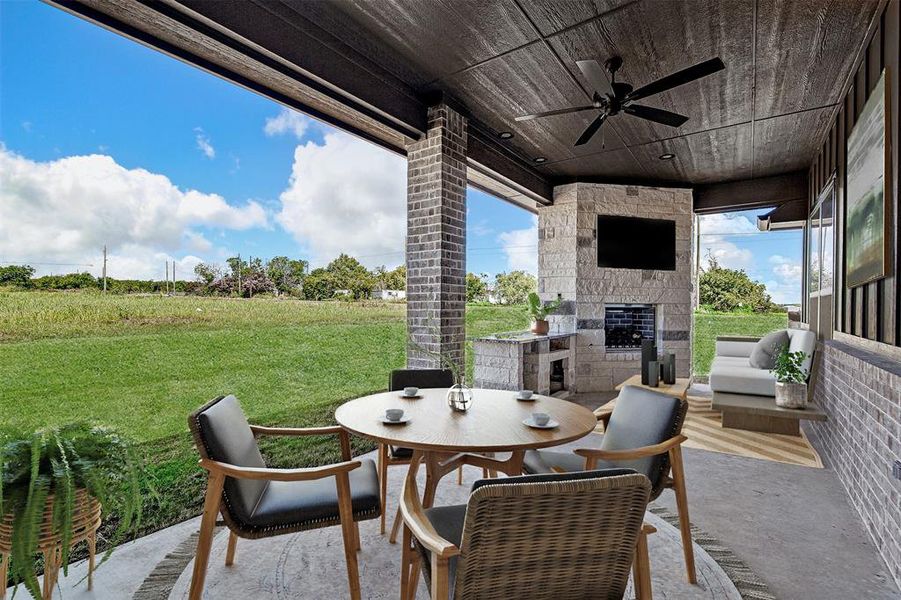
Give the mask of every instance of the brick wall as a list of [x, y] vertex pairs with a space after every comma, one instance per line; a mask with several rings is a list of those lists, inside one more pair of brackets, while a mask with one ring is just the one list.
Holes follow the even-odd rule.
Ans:
[[[692, 196], [690, 190], [578, 183], [555, 188], [555, 204], [539, 208], [539, 293], [543, 300], [551, 300], [560, 295], [565, 302], [558, 314], [551, 317], [552, 332], [577, 332], [575, 390], [579, 392], [606, 391], [640, 371], [640, 352], [605, 352], [605, 304], [650, 304], [656, 307], [658, 349], [675, 353], [678, 377], [688, 377], [691, 369], [691, 333], [694, 286], [694, 262]], [[601, 268], [597, 266], [596, 220], [599, 214], [672, 219], [676, 222], [676, 271]], [[653, 243], [653, 240], [636, 240], [636, 243]]]
[[804, 428], [815, 435], [816, 445], [847, 491], [852, 506], [857, 510], [896, 583], [901, 587], [901, 482], [892, 476], [893, 461], [901, 460], [901, 363], [878, 354], [835, 341], [828, 341], [820, 346], [820, 357], [813, 384], [814, 401], [830, 416], [827, 422], [804, 422]]
[[[463, 116], [443, 104], [429, 109], [427, 137], [408, 146], [407, 236], [406, 249], [407, 283], [407, 323], [409, 335], [416, 344], [431, 351], [444, 353], [462, 366], [464, 351], [466, 290], [465, 286], [466, 170], [467, 122]], [[408, 368], [436, 368], [440, 366], [437, 357], [408, 350]]]

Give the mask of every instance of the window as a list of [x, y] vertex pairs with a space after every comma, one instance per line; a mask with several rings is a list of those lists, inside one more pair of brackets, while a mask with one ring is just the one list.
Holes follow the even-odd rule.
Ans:
[[820, 195], [815, 204], [808, 220], [808, 244], [807, 273], [808, 307], [807, 318], [810, 328], [818, 333], [822, 339], [830, 339], [833, 328], [833, 286], [834, 264], [834, 184], [830, 182]]

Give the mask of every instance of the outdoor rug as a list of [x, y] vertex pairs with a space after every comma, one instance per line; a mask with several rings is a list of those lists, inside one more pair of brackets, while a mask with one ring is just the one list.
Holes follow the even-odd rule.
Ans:
[[[823, 468], [823, 464], [819, 455], [802, 430], [800, 437], [778, 434], [771, 434], [723, 428], [721, 412], [711, 409], [712, 398], [708, 396], [690, 395], [687, 398], [689, 406], [682, 432], [688, 438], [683, 447], [705, 450], [814, 468]], [[601, 408], [612, 409], [616, 401], [614, 398]]]

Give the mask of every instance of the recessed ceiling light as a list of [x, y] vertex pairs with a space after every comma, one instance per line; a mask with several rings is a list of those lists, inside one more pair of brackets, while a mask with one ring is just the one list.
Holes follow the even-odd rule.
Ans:
[[534, 162], [539, 164], [544, 163], [548, 160], [544, 157], [536, 157], [534, 160]]
[[660, 161], [661, 160], [670, 160], [676, 157], [675, 156], [675, 155], [671, 153], [665, 153], [659, 156]]
[[504, 139], [511, 139], [515, 135], [511, 132], [507, 131], [503, 131], [498, 134], [499, 138]]

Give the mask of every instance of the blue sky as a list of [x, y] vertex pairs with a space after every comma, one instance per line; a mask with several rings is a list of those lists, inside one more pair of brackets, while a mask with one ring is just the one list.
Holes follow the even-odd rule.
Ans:
[[[40, 2], [0, 2], [0, 174], [5, 180], [0, 214], [0, 262], [40, 261], [39, 272], [61, 272], [82, 268], [98, 273], [102, 245], [109, 245], [111, 275], [121, 277], [160, 277], [165, 260], [176, 260], [183, 274], [201, 259], [219, 262], [236, 253], [266, 257], [282, 254], [324, 264], [342, 250], [357, 256], [370, 267], [402, 263], [406, 168], [402, 158], [287, 109], [266, 99]], [[472, 189], [468, 194], [468, 271], [491, 274], [518, 268], [534, 271], [537, 240], [533, 214]], [[725, 264], [742, 267], [772, 287], [780, 301], [796, 300], [779, 277], [772, 255], [796, 262], [800, 259], [799, 234], [744, 235], [753, 214], [719, 218], [712, 232], [742, 235], [704, 237]]]

